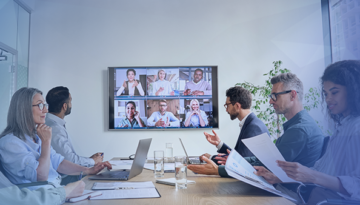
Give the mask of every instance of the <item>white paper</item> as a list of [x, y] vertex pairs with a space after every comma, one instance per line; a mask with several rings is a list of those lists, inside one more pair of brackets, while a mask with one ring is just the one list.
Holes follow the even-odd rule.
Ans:
[[283, 182], [297, 182], [286, 175], [286, 173], [277, 165], [276, 160], [285, 161], [284, 157], [281, 154], [273, 142], [272, 142], [267, 133], [263, 133], [263, 134], [250, 138], [244, 139], [242, 141], [257, 158], [273, 173]]
[[[164, 171], [175, 170], [175, 166], [174, 163], [164, 163]], [[145, 163], [144, 167], [145, 169], [154, 170], [154, 163]]]
[[146, 189], [130, 189], [114, 190], [110, 190], [102, 191], [102, 195], [97, 197], [90, 198], [90, 200], [110, 199], [122, 199], [141, 198], [155, 198], [160, 197], [159, 193], [157, 192], [156, 188], [148, 188]]
[[[175, 186], [176, 180], [175, 178], [169, 178], [165, 179], [157, 179], [156, 182], [157, 183], [169, 185]], [[191, 180], [187, 180], [187, 184], [195, 184], [196, 182]]]
[[133, 161], [134, 160], [112, 160], [108, 162], [112, 165], [112, 170], [110, 171], [116, 171], [124, 169], [131, 169], [131, 168]]
[[152, 181], [147, 181], [145, 182], [112, 182], [108, 183], [96, 182], [92, 188], [93, 190], [97, 190], [99, 189], [103, 190], [112, 189], [132, 189], [151, 188], [155, 188], [155, 187]]

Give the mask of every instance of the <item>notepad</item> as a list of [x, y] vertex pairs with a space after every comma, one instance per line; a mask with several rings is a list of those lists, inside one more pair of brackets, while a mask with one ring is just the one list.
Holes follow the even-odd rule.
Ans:
[[140, 189], [130, 189], [112, 190], [108, 190], [102, 191], [102, 195], [95, 197], [89, 199], [93, 200], [112, 199], [129, 199], [148, 198], [157, 198], [161, 197], [159, 193], [156, 188], [144, 188]]
[[[160, 179], [156, 180], [156, 183], [164, 184], [168, 185], [175, 186], [176, 180], [175, 178], [169, 178], [167, 179]], [[187, 184], [195, 184], [196, 182], [191, 180], [187, 180]]]
[[84, 190], [83, 194], [81, 196], [70, 198], [66, 201], [68, 202], [72, 202], [73, 203], [84, 200], [90, 199], [94, 197], [96, 197], [102, 195], [102, 192], [100, 191]]
[[91, 188], [94, 190], [107, 190], [126, 189], [138, 189], [151, 188], [155, 188], [155, 187], [152, 181], [147, 181], [145, 182], [122, 182], [104, 183], [100, 182], [94, 183], [93, 187]]

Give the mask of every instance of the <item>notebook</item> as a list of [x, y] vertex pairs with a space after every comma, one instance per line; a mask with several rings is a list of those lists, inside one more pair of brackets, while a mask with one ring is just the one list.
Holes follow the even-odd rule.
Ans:
[[102, 172], [99, 174], [89, 177], [89, 179], [98, 180], [128, 180], [136, 176], [142, 172], [146, 159], [151, 142], [151, 138], [147, 139], [140, 140], [136, 151], [135, 157], [131, 166], [130, 172], [128, 169], [127, 169], [116, 171], [108, 171]]

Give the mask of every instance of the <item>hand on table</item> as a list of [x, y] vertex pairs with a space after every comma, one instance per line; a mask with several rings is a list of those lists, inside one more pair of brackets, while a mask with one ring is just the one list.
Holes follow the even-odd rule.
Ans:
[[195, 165], [188, 165], [187, 168], [192, 171], [198, 174], [213, 175], [219, 175], [218, 170], [218, 166], [211, 160], [204, 156], [203, 155], [201, 159], [206, 162], [207, 162], [207, 164]]
[[107, 161], [106, 162], [102, 162], [94, 165], [96, 166], [89, 168], [83, 172], [86, 175], [92, 174], [96, 174], [103, 170], [106, 166], [108, 170], [112, 169], [112, 165]]

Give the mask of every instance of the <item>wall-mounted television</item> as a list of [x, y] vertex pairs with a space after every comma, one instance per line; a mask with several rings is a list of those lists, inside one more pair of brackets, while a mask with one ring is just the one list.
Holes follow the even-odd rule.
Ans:
[[184, 129], [219, 128], [218, 105], [218, 77], [217, 66], [166, 66], [148, 67], [144, 66], [142, 67], [108, 67], [108, 73], [109, 95], [109, 130], [161, 130]]

